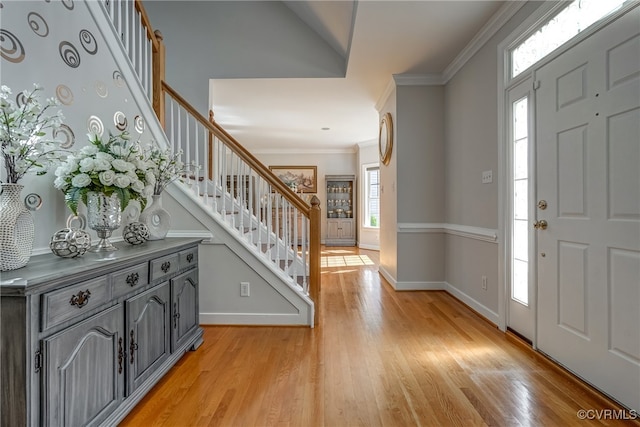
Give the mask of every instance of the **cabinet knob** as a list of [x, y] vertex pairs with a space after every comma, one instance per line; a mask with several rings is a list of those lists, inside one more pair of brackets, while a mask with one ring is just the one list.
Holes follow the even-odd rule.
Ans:
[[166, 274], [170, 269], [171, 267], [171, 263], [168, 261], [164, 261], [161, 266], [161, 270]]
[[136, 272], [128, 275], [126, 279], [126, 283], [130, 285], [132, 287], [138, 284], [139, 280], [139, 274], [140, 273]]

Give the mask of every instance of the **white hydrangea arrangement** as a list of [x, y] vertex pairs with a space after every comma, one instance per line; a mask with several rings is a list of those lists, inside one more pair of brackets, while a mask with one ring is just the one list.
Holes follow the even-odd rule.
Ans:
[[24, 90], [18, 97], [19, 104], [11, 99], [12, 90], [3, 84], [0, 88], [0, 141], [6, 172], [6, 182], [16, 184], [26, 173], [35, 172], [38, 176], [46, 173], [51, 165], [58, 162], [63, 155], [63, 151], [58, 149], [58, 142], [53, 138], [45, 138], [51, 130], [52, 135], [61, 125], [64, 118], [61, 111], [53, 112], [52, 109], [59, 104], [56, 98], [48, 98], [43, 105], [40, 101], [38, 93], [44, 88], [35, 83], [31, 91]]
[[127, 131], [116, 135], [110, 134], [107, 142], [103, 142], [100, 136], [94, 133], [87, 134], [90, 145], [83, 147], [80, 151], [70, 155], [65, 160], [55, 171], [56, 178], [53, 185], [65, 194], [65, 202], [75, 215], [80, 201], [87, 203], [87, 194], [92, 191], [104, 193], [107, 197], [115, 193], [120, 200], [121, 211], [125, 209], [131, 200], [138, 200], [143, 210], [146, 205], [148, 196], [152, 194], [156, 181], [154, 173], [155, 164], [148, 159], [138, 142], [131, 141]]

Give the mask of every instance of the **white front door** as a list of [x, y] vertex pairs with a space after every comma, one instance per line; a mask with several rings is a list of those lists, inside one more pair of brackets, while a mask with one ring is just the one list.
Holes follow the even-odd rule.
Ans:
[[537, 198], [545, 200], [548, 206], [545, 210], [536, 209], [536, 221], [547, 221], [547, 229], [537, 229], [538, 322], [537, 347], [573, 372], [631, 409], [640, 409], [640, 24], [640, 8], [637, 7], [538, 70], [534, 75], [540, 87], [536, 90], [537, 182]]

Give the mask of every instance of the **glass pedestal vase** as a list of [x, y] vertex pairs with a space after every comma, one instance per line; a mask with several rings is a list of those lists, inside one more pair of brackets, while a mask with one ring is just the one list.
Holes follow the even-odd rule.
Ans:
[[149, 236], [148, 240], [160, 240], [165, 238], [170, 228], [171, 222], [171, 217], [168, 211], [165, 210], [162, 206], [162, 200], [161, 195], [152, 195], [152, 203], [140, 214], [139, 221], [147, 225], [149, 232]]
[[120, 227], [121, 223], [121, 217], [120, 200], [115, 193], [110, 196], [97, 192], [89, 192], [87, 195], [87, 219], [88, 227], [95, 230], [100, 240], [97, 245], [91, 247], [90, 252], [108, 252], [118, 250], [109, 240], [113, 231]]
[[14, 270], [25, 266], [29, 261], [33, 247], [35, 236], [35, 230], [34, 221], [30, 211], [25, 206], [21, 198], [21, 192], [24, 185], [18, 184], [2, 183], [0, 186], [1, 191], [0, 197], [0, 271], [5, 271]]

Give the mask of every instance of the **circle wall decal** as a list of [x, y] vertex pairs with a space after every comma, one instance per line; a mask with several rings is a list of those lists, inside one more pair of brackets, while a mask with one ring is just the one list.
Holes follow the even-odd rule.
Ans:
[[108, 95], [108, 89], [105, 83], [101, 81], [97, 81], [95, 85], [95, 88], [97, 93], [99, 97], [106, 98]]
[[102, 121], [96, 116], [91, 116], [88, 121], [88, 128], [89, 132], [92, 132], [96, 134], [101, 137], [103, 135], [104, 131], [104, 127]]
[[70, 127], [66, 124], [62, 124], [58, 129], [53, 132], [53, 137], [58, 139], [58, 135], [62, 134], [66, 140], [60, 142], [60, 147], [64, 149], [69, 148], [74, 145], [75, 141], [75, 137], [74, 133]]
[[73, 104], [74, 98], [73, 94], [71, 90], [68, 86], [64, 85], [61, 84], [56, 87], [56, 95], [58, 99], [61, 103], [65, 105], [69, 105]]
[[48, 36], [49, 32], [49, 28], [45, 19], [39, 14], [35, 12], [30, 12], [27, 17], [27, 22], [28, 20], [29, 25], [36, 35], [41, 36], [39, 37], [44, 37]]
[[113, 78], [115, 86], [120, 87], [124, 87], [125, 83], [124, 79], [120, 71], [119, 70], [115, 70], [113, 73]]
[[145, 128], [145, 123], [144, 119], [140, 116], [139, 115], [134, 117], [134, 127], [137, 132], [141, 134], [144, 132]]
[[0, 56], [10, 62], [14, 63], [18, 63], [23, 61], [25, 57], [25, 51], [23, 46], [19, 39], [12, 33], [4, 29], [0, 29]]
[[114, 115], [114, 124], [115, 126], [118, 130], [122, 131], [126, 130], [126, 129], [128, 125], [128, 121], [124, 113], [119, 111], [117, 111]]
[[18, 108], [22, 108], [27, 102], [28, 100], [25, 96], [24, 92], [21, 92], [16, 95], [16, 104]]
[[73, 10], [74, 6], [73, 0], [61, 0], [61, 3], [69, 10]]
[[78, 68], [80, 64], [80, 58], [79, 53], [75, 46], [69, 42], [64, 41], [59, 44], [59, 51], [62, 59], [65, 64], [72, 68]]
[[85, 29], [82, 29], [79, 34], [80, 42], [85, 51], [91, 55], [95, 55], [98, 50], [97, 42], [95, 38], [91, 32]]

